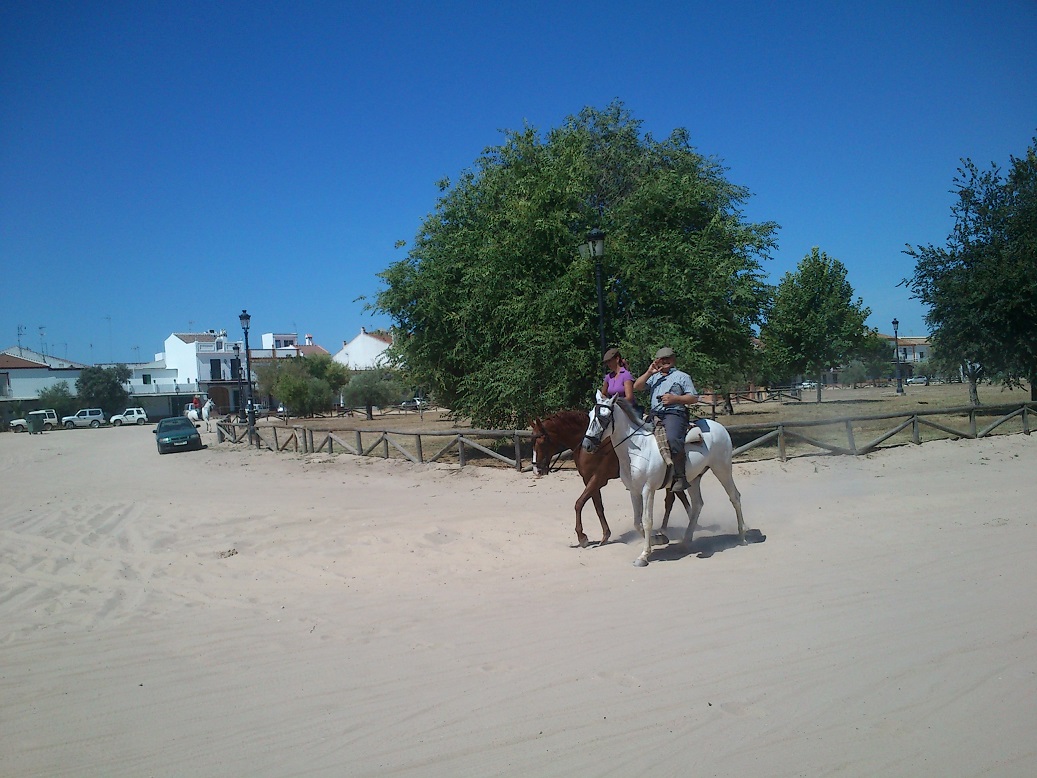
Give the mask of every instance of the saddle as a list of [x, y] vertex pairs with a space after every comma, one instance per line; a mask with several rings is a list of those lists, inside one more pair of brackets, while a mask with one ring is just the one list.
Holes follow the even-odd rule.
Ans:
[[[672, 459], [667, 439], [665, 430], [662, 426], [657, 424], [653, 430], [656, 441], [664, 461], [668, 467], [672, 464]], [[701, 429], [692, 422], [684, 439], [685, 444], [701, 443], [703, 439], [703, 434]]]

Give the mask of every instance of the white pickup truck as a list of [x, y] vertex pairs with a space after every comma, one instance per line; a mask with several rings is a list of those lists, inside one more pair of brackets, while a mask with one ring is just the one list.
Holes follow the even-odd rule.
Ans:
[[[40, 413], [44, 414], [43, 430], [49, 431], [59, 426], [59, 421], [55, 409], [44, 409], [39, 411], [34, 411], [34, 413]], [[28, 431], [28, 418], [14, 419], [10, 423], [11, 430], [14, 432], [24, 432]]]

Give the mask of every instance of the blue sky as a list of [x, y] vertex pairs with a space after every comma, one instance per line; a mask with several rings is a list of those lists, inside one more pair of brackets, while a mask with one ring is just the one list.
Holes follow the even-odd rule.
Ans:
[[765, 266], [774, 284], [816, 245], [848, 266], [850, 284], [873, 312], [869, 324], [886, 333], [897, 316], [902, 336], [925, 334], [924, 311], [897, 283], [914, 269], [904, 244], [942, 243], [950, 229], [951, 182], [962, 156], [984, 165], [1024, 153], [1037, 129], [1037, 2], [580, 3], [576, 2], [17, 2], [2, 0], [0, 8], [0, 261], [4, 291], [0, 308], [0, 347], [15, 345], [20, 324], [24, 346], [83, 362], [149, 360], [170, 332], [216, 328], [240, 334], [236, 314], [248, 307], [255, 332], [298, 331], [334, 352], [360, 330], [391, 323], [364, 311], [358, 298], [378, 292], [377, 273], [403, 254], [437, 197], [436, 181], [470, 167], [483, 149], [526, 122], [545, 131], [587, 105], [603, 107], [618, 97], [657, 138], [684, 126], [700, 152], [723, 160], [730, 180], [751, 189], [746, 218], [780, 223], [779, 246]]

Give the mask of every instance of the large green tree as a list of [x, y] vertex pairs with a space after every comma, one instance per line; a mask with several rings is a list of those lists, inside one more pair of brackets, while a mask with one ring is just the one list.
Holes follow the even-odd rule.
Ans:
[[870, 313], [860, 298], [853, 299], [854, 290], [847, 279], [847, 270], [841, 262], [815, 247], [799, 263], [796, 270], [786, 273], [778, 285], [768, 319], [760, 331], [768, 360], [794, 372], [817, 378], [816, 400], [821, 401], [821, 374], [827, 370], [846, 364], [867, 346], [869, 333], [864, 323]]
[[609, 344], [621, 346], [637, 370], [660, 344], [672, 345], [681, 356], [681, 364], [704, 386], [733, 382], [752, 358], [751, 335], [768, 297], [760, 265], [772, 246], [776, 224], [746, 224], [740, 210], [749, 192], [725, 180], [722, 164], [696, 152], [683, 128], [658, 141], [642, 131], [642, 125], [617, 101], [603, 110], [587, 108], [543, 135], [531, 127], [505, 132], [502, 145], [489, 148], [453, 183], [444, 180], [435, 210], [424, 222], [407, 256], [380, 274], [384, 284], [373, 307], [393, 318], [399, 331], [392, 353], [414, 383], [428, 388], [443, 405], [481, 425], [524, 425], [535, 415], [588, 404], [601, 375], [594, 260], [577, 251], [591, 227], [607, 232], [603, 272], [605, 327]]
[[986, 376], [999, 378], [1009, 386], [1019, 386], [1024, 379], [1030, 384], [1031, 398], [1037, 400], [1037, 150], [1037, 138], [1022, 158], [1012, 157], [1007, 176], [995, 163], [985, 170], [965, 158], [954, 179], [953, 228], [944, 246], [909, 246], [905, 252], [916, 260], [914, 274], [904, 281], [915, 297], [930, 307], [925, 320], [930, 327], [933, 347], [943, 358], [956, 360], [970, 384], [971, 402], [979, 404], [977, 383]]
[[125, 409], [130, 395], [124, 384], [131, 378], [132, 372], [127, 366], [121, 364], [110, 367], [91, 366], [83, 369], [76, 382], [77, 395], [85, 407], [101, 408], [109, 416]]

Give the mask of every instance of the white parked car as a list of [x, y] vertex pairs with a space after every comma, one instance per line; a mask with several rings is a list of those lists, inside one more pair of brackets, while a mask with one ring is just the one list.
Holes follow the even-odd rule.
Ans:
[[67, 429], [73, 429], [77, 427], [86, 427], [97, 428], [106, 423], [104, 413], [102, 409], [95, 408], [79, 410], [75, 415], [62, 417], [62, 425]]
[[[47, 409], [33, 412], [43, 414], [43, 430], [50, 431], [58, 426], [58, 418], [54, 409]], [[26, 417], [19, 419], [15, 419], [10, 422], [10, 427], [13, 432], [24, 432], [28, 430], [28, 422]]]
[[905, 383], [910, 384], [925, 384], [929, 383], [927, 378], [924, 376], [913, 376], [907, 379], [906, 379]]
[[120, 426], [124, 424], [131, 424], [142, 425], [148, 422], [148, 418], [145, 409], [138, 407], [128, 408], [121, 414], [113, 415], [109, 421], [113, 426]]

